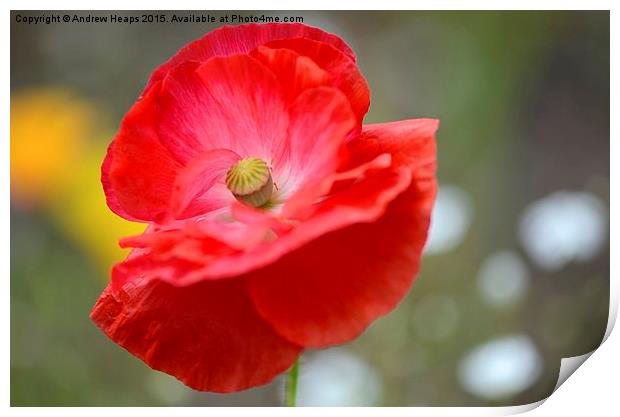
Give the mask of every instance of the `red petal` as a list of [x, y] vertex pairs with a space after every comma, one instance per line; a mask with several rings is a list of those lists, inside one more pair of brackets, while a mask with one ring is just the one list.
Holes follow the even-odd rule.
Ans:
[[283, 155], [274, 161], [274, 180], [284, 179], [284, 183], [276, 183], [284, 195], [294, 191], [304, 182], [313, 181], [331, 174], [338, 166], [341, 156], [339, 150], [343, 147], [347, 135], [355, 125], [355, 118], [346, 97], [338, 90], [330, 87], [319, 87], [304, 91], [291, 106], [290, 113], [290, 123], [288, 128], [286, 148]]
[[316, 211], [316, 204], [317, 197], [327, 195], [332, 188], [337, 189], [341, 182], [349, 182], [358, 180], [366, 175], [368, 170], [388, 168], [391, 166], [391, 156], [388, 152], [378, 156], [372, 160], [361, 164], [346, 171], [335, 173], [314, 183], [306, 185], [285, 201], [281, 213], [284, 218], [300, 220], [304, 219]]
[[268, 383], [277, 375], [289, 368], [298, 356], [302, 349], [280, 337], [256, 313], [248, 296], [245, 280], [230, 280], [203, 282], [188, 287], [175, 287], [157, 280], [133, 280], [115, 293], [108, 287], [97, 302], [91, 314], [92, 319], [108, 337], [141, 359], [154, 369], [173, 375], [187, 385], [200, 391], [233, 392]]
[[273, 72], [283, 88], [283, 91], [288, 102], [292, 102], [302, 92], [307, 89], [322, 86], [331, 86], [331, 78], [327, 72], [323, 70], [313, 61], [309, 58], [301, 55], [289, 49], [274, 49], [262, 46], [260, 46], [254, 50], [250, 54]]
[[124, 118], [119, 132], [110, 146], [102, 166], [102, 182], [109, 207], [118, 215], [130, 220], [154, 221], [165, 215], [176, 175], [181, 166], [162, 145], [155, 129], [155, 114], [152, 109], [161, 86], [158, 82], [149, 93], [136, 103]]
[[178, 66], [168, 74], [163, 82], [156, 109], [158, 116], [158, 132], [163, 144], [183, 163], [188, 163], [201, 152], [219, 148], [232, 150], [242, 157], [253, 156], [269, 161], [273, 153], [283, 145], [288, 123], [288, 114], [279, 84], [272, 73], [256, 60], [248, 56], [235, 55], [224, 58], [214, 58], [203, 64], [189, 63]]
[[[372, 321], [392, 310], [407, 292], [418, 269], [422, 249], [426, 240], [431, 211], [436, 192], [434, 132], [437, 122], [421, 120], [370, 126], [359, 139], [350, 143], [353, 153], [361, 159], [373, 157], [385, 152], [391, 153], [394, 161], [413, 176], [411, 186], [390, 203], [384, 214], [375, 220], [369, 216], [368, 223], [359, 223], [325, 235], [284, 256], [272, 265], [250, 274], [250, 291], [258, 311], [281, 335], [294, 342], [307, 347], [323, 347], [348, 341], [360, 334]], [[346, 188], [347, 198], [341, 198], [341, 204], [349, 200], [351, 213], [371, 199], [373, 191], [388, 186], [389, 178], [383, 177], [380, 184], [369, 184], [366, 189], [358, 189], [359, 184]], [[336, 222], [348, 212], [342, 205], [334, 205], [325, 209], [323, 222]], [[319, 214], [302, 226], [318, 222]]]
[[329, 44], [305, 38], [298, 38], [296, 39], [287, 39], [268, 42], [265, 46], [272, 48], [284, 48], [289, 49], [303, 56], [310, 58], [330, 75], [330, 79], [332, 84], [343, 92], [350, 102], [358, 121], [360, 127], [363, 119], [368, 110], [370, 102], [370, 92], [367, 83], [354, 61], [341, 51]]
[[341, 51], [347, 57], [354, 62], [356, 57], [353, 52], [343, 40], [336, 36], [323, 31], [319, 29], [301, 24], [273, 23], [269, 24], [254, 24], [222, 27], [210, 32], [203, 37], [185, 46], [153, 73], [146, 87], [145, 92], [161, 79], [175, 66], [183, 62], [192, 61], [205, 62], [213, 57], [248, 53], [258, 46], [273, 40], [293, 38], [307, 38], [317, 41], [326, 43]]
[[387, 123], [364, 125], [362, 134], [360, 138], [350, 142], [348, 147], [351, 167], [371, 160], [376, 157], [378, 153], [389, 152], [392, 156], [393, 165], [405, 165], [413, 170], [416, 179], [431, 179], [435, 177], [436, 161], [435, 142], [434, 138], [440, 122], [436, 119], [413, 119]]
[[232, 151], [225, 149], [217, 149], [204, 152], [195, 158], [179, 172], [175, 182], [174, 191], [171, 198], [171, 210], [176, 219], [182, 219], [194, 216], [226, 206], [233, 202], [234, 198], [230, 192], [225, 186], [210, 192], [216, 183], [222, 183], [224, 177], [231, 166], [240, 159], [239, 155]]
[[[264, 241], [267, 234], [270, 233], [269, 223], [247, 225], [238, 221], [224, 221], [215, 220], [193, 223], [189, 223], [185, 229], [191, 233], [193, 228], [194, 235], [208, 236], [217, 239], [226, 244], [230, 248], [242, 250], [248, 250], [257, 246]], [[238, 205], [244, 205], [236, 200], [231, 206], [230, 213], [234, 215], [234, 208]]]
[[118, 289], [132, 279], [156, 279], [169, 282], [178, 286], [186, 286], [214, 277], [206, 277], [202, 272], [212, 261], [238, 252], [241, 245], [237, 243], [244, 239], [247, 244], [252, 244], [251, 240], [257, 241], [258, 237], [254, 236], [262, 231], [254, 228], [248, 228], [233, 230], [226, 229], [223, 222], [220, 227], [213, 228], [206, 232], [220, 232], [209, 234], [201, 233], [199, 237], [193, 236], [190, 229], [184, 231], [176, 230], [164, 230], [153, 232], [148, 231], [141, 235], [122, 239], [120, 245], [125, 248], [130, 247], [135, 248], [127, 259], [113, 267], [111, 284], [113, 289]]

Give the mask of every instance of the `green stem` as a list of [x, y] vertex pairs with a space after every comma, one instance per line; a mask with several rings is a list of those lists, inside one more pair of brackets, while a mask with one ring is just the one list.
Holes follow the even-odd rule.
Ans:
[[300, 360], [298, 358], [288, 372], [286, 387], [286, 406], [291, 407], [296, 407], [297, 393], [298, 382], [299, 372], [299, 364]]

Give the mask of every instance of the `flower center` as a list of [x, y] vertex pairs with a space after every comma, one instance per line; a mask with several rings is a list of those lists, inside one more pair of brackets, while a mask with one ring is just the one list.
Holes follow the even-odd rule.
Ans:
[[246, 203], [254, 207], [260, 207], [266, 204], [272, 196], [273, 188], [273, 182], [269, 168], [266, 162], [258, 158], [253, 157], [249, 157], [240, 160], [232, 166], [227, 172], [225, 182], [227, 187], [237, 199]]

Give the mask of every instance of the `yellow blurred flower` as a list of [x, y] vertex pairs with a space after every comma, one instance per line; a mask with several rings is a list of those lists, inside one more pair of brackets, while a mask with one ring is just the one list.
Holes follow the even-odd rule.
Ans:
[[119, 238], [142, 233], [147, 225], [126, 221], [115, 214], [107, 207], [104, 194], [100, 180], [100, 171], [101, 163], [105, 154], [105, 146], [98, 145], [87, 148], [74, 168], [74, 174], [68, 184], [54, 199], [50, 208], [54, 220], [62, 226], [63, 230], [93, 256], [104, 269], [109, 269], [112, 264], [121, 260], [128, 254], [127, 250], [119, 249], [118, 244]]
[[17, 93], [11, 97], [11, 200], [21, 208], [38, 208], [52, 219], [68, 237], [81, 246], [94, 261], [107, 272], [112, 264], [123, 259], [128, 252], [119, 248], [117, 243], [120, 237], [142, 233], [145, 224], [129, 222], [113, 214], [107, 206], [100, 181], [100, 168], [105, 152], [105, 144], [110, 141], [111, 135], [99, 140], [93, 126], [95, 111], [91, 104], [62, 88], [45, 88]]
[[51, 87], [27, 90], [11, 96], [10, 126], [11, 146], [11, 200], [25, 209], [43, 204], [56, 193], [73, 174], [73, 165], [82, 152], [92, 121], [92, 110], [87, 104], [64, 89]]

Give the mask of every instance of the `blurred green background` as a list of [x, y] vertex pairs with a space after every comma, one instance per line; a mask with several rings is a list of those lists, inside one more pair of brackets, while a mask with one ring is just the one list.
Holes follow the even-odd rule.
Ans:
[[[303, 16], [305, 23], [336, 33], [353, 46], [373, 94], [366, 123], [421, 117], [439, 117], [438, 152], [440, 190], [421, 271], [410, 293], [392, 314], [374, 323], [358, 340], [345, 346], [304, 354], [299, 400], [302, 405], [470, 406], [526, 404], [548, 396], [556, 384], [561, 358], [583, 354], [599, 346], [607, 324], [609, 291], [609, 12], [243, 12], [247, 15]], [[277, 405], [281, 403], [282, 381], [237, 394], [219, 395], [192, 391], [167, 375], [152, 370], [101, 334], [87, 316], [107, 280], [110, 265], [125, 256], [115, 244], [119, 237], [139, 233], [144, 227], [118, 219], [107, 210], [99, 181], [99, 169], [106, 147], [154, 68], [185, 44], [216, 28], [220, 24], [24, 24], [15, 22], [15, 15], [36, 16], [41, 12], [11, 12], [11, 404], [20, 405]], [[119, 12], [123, 15], [140, 16], [138, 12]], [[224, 12], [205, 12], [220, 17]]]

